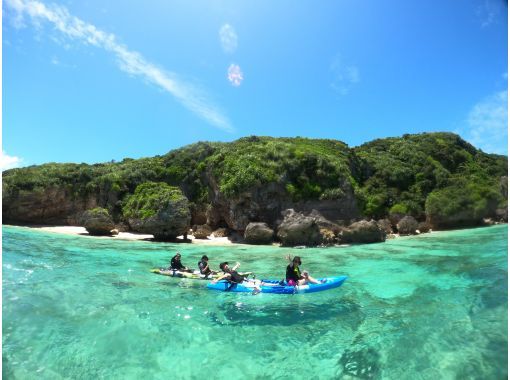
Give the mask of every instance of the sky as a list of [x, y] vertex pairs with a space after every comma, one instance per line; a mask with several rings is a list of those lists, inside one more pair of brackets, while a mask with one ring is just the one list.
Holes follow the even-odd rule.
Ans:
[[4, 0], [2, 7], [2, 169], [52, 162], [93, 163], [153, 156], [199, 141], [232, 141], [244, 136], [297, 136], [340, 140], [352, 147], [379, 138], [400, 136], [407, 133], [447, 131], [456, 133], [485, 152], [508, 155], [508, 2], [500, 0], [432, 0], [428, 1], [304, 0], [189, 1], [185, 0], [97, 1]]

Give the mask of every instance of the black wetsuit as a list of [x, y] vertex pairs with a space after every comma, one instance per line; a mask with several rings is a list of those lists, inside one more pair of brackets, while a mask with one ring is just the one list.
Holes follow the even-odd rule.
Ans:
[[181, 262], [182, 261], [178, 260], [175, 256], [171, 259], [171, 262], [170, 269], [178, 270], [182, 270], [185, 269], [185, 268]]
[[200, 273], [207, 276], [208, 275], [212, 272], [208, 266], [208, 262], [202, 260], [198, 262], [198, 267], [200, 271]]
[[229, 272], [230, 276], [231, 277], [227, 280], [230, 282], [235, 283], [242, 283], [245, 279], [245, 277], [241, 275], [236, 271], [232, 270], [234, 271]]
[[300, 270], [298, 266], [291, 267], [290, 263], [287, 267], [286, 272], [286, 279], [287, 281], [292, 280], [296, 282], [296, 283], [302, 278]]

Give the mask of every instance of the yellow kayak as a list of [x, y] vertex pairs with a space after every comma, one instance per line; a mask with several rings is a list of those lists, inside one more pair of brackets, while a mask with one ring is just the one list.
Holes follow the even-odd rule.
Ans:
[[[159, 268], [153, 268], [150, 272], [157, 274], [173, 277], [185, 278], [201, 280], [211, 280], [220, 277], [224, 273], [220, 273], [206, 276], [199, 273], [199, 271], [194, 271], [193, 273], [189, 272], [184, 272], [176, 270]], [[239, 275], [247, 276], [252, 274], [254, 272], [243, 272]]]

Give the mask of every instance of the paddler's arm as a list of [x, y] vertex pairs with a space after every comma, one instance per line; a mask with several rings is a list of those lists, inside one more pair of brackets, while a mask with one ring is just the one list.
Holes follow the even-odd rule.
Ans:
[[214, 285], [215, 284], [219, 281], [229, 277], [231, 275], [227, 273], [219, 277], [218, 278], [211, 281]]
[[238, 261], [232, 269], [233, 271], [237, 270], [240, 266], [241, 265]]

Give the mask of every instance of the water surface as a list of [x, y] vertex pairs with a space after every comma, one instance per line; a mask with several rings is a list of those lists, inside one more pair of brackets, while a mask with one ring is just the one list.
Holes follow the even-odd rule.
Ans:
[[[507, 375], [507, 225], [437, 233], [388, 241], [384, 243], [337, 248], [292, 249], [244, 246], [222, 247], [125, 241], [49, 233], [18, 227], [3, 227], [2, 275], [3, 318], [3, 377], [11, 379], [204, 379], [244, 378], [249, 379], [448, 379], [504, 379]], [[160, 276], [149, 273], [150, 268], [166, 265], [176, 249], [180, 251], [185, 265], [194, 266], [205, 252], [213, 266], [225, 261], [242, 263], [241, 270], [253, 271], [263, 278], [283, 278], [285, 271], [285, 253], [302, 256], [303, 267], [316, 276], [345, 275], [350, 276], [342, 287], [324, 292], [301, 295], [287, 295], [223, 293], [206, 290], [204, 282]]]

